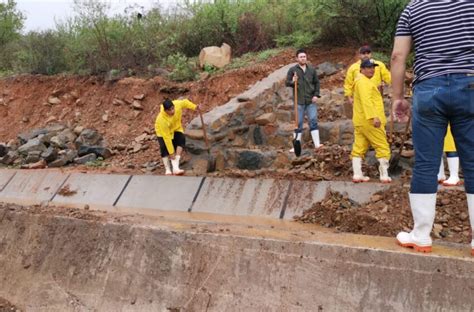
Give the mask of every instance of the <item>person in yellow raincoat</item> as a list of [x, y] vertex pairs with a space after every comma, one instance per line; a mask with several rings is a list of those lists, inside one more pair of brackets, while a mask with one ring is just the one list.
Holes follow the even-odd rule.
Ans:
[[370, 78], [374, 75], [375, 67], [380, 66], [372, 60], [364, 60], [360, 66], [361, 75], [356, 80], [354, 86], [353, 122], [354, 128], [354, 142], [351, 155], [353, 168], [353, 182], [365, 182], [369, 181], [369, 177], [363, 175], [362, 170], [362, 162], [369, 147], [372, 146], [375, 150], [379, 165], [380, 180], [384, 183], [390, 183], [391, 179], [388, 175], [388, 170], [390, 155], [390, 149], [387, 141], [385, 129], [386, 121], [382, 97], [376, 85]]
[[450, 176], [447, 180], [446, 177], [444, 167], [444, 162], [442, 157], [438, 176], [438, 182], [443, 184], [445, 186], [456, 186], [461, 184], [458, 172], [459, 170], [459, 159], [453, 137], [449, 126], [448, 124], [447, 132], [444, 141], [444, 146], [443, 151], [445, 152]]
[[[172, 100], [166, 98], [160, 108], [160, 112], [155, 121], [155, 131], [159, 141], [161, 155], [164, 165], [166, 175], [180, 175], [184, 174], [184, 170], [180, 169], [179, 166], [181, 155], [185, 146], [185, 140], [184, 131], [182, 125], [182, 113], [183, 109], [189, 109], [194, 110], [199, 109], [197, 105], [187, 99], [170, 101]], [[169, 162], [171, 158], [172, 172]]]
[[[354, 101], [353, 97], [354, 89], [354, 84], [356, 79], [360, 74], [360, 66], [363, 61], [372, 59], [372, 51], [369, 45], [363, 45], [359, 50], [359, 60], [350, 66], [347, 71], [344, 83], [344, 94], [346, 98], [345, 110], [347, 116], [347, 112], [352, 113], [352, 106]], [[391, 76], [390, 72], [386, 67], [384, 63], [380, 61], [374, 60], [374, 62], [378, 65], [375, 69], [374, 75], [370, 78], [379, 89], [382, 94], [383, 87], [383, 83], [387, 84], [391, 84]], [[351, 118], [350, 114], [348, 117]]]

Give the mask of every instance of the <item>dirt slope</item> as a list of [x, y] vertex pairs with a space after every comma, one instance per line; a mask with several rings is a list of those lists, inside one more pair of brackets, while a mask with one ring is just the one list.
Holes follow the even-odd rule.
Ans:
[[[182, 96], [202, 105], [206, 112], [216, 106], [225, 104], [228, 100], [246, 90], [249, 86], [262, 79], [278, 68], [294, 61], [294, 51], [289, 49], [264, 62], [213, 76], [205, 80], [185, 83], [174, 83], [157, 76], [149, 79], [127, 78], [113, 82], [96, 77], [20, 75], [0, 80], [0, 142], [7, 142], [23, 132], [36, 128], [44, 127], [47, 122], [61, 122], [74, 126], [78, 125], [97, 129], [106, 139], [109, 146], [128, 145], [138, 136], [145, 132], [153, 133], [154, 120], [159, 110], [159, 105], [165, 97], [176, 98]], [[135, 171], [146, 162], [157, 161], [159, 153], [156, 142], [148, 142], [148, 146], [140, 152], [131, 154], [123, 152], [111, 159], [109, 170], [115, 171], [128, 170]], [[344, 48], [325, 50], [315, 48], [308, 51], [310, 61], [315, 65], [326, 61], [348, 65], [354, 58], [354, 49]], [[342, 85], [343, 75], [336, 75], [321, 82], [323, 89]], [[134, 110], [130, 105], [134, 97], [143, 94], [145, 98], [140, 102], [143, 110]], [[50, 96], [58, 97], [62, 103], [51, 105], [47, 103]], [[184, 124], [196, 116], [189, 112], [184, 117]], [[114, 98], [124, 100], [124, 105], [113, 105]], [[103, 115], [107, 115], [107, 121], [103, 120]]]

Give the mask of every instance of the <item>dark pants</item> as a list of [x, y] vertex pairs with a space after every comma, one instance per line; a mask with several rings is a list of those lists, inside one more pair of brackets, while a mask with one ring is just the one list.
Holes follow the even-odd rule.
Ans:
[[[182, 147], [184, 150], [185, 144], [185, 135], [181, 132], [175, 132], [174, 135], [172, 142], [174, 149], [176, 150], [178, 146]], [[169, 156], [169, 153], [167, 149], [164, 141], [162, 137], [158, 137], [158, 140], [160, 148], [161, 157], [165, 157]]]

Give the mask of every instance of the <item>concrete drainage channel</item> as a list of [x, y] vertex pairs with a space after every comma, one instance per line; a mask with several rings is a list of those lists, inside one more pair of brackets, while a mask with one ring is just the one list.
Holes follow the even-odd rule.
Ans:
[[[25, 204], [46, 203], [52, 205], [107, 210], [109, 217], [99, 221], [69, 218], [52, 214], [33, 214], [6, 208], [0, 210], [0, 297], [28, 311], [358, 311], [469, 311], [474, 303], [470, 292], [474, 287], [474, 262], [465, 251], [452, 246], [436, 246], [433, 254], [425, 255], [410, 252], [395, 245], [393, 239], [317, 231], [312, 227], [284, 221], [320, 198], [329, 188], [348, 193], [350, 198], [361, 201], [375, 192], [374, 184], [370, 189], [357, 189], [365, 186], [341, 183], [213, 178], [81, 174], [64, 174], [58, 171], [17, 171], [1, 170], [0, 175], [0, 201]], [[129, 215], [125, 216], [122, 212], [139, 211], [147, 216]]]

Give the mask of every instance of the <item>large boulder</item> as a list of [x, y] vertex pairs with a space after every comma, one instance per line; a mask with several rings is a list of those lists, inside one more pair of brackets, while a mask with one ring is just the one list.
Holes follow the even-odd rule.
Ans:
[[202, 49], [199, 55], [199, 59], [201, 68], [207, 64], [212, 65], [218, 68], [222, 68], [231, 62], [231, 48], [228, 44], [224, 43], [221, 47], [214, 46], [206, 47]]

